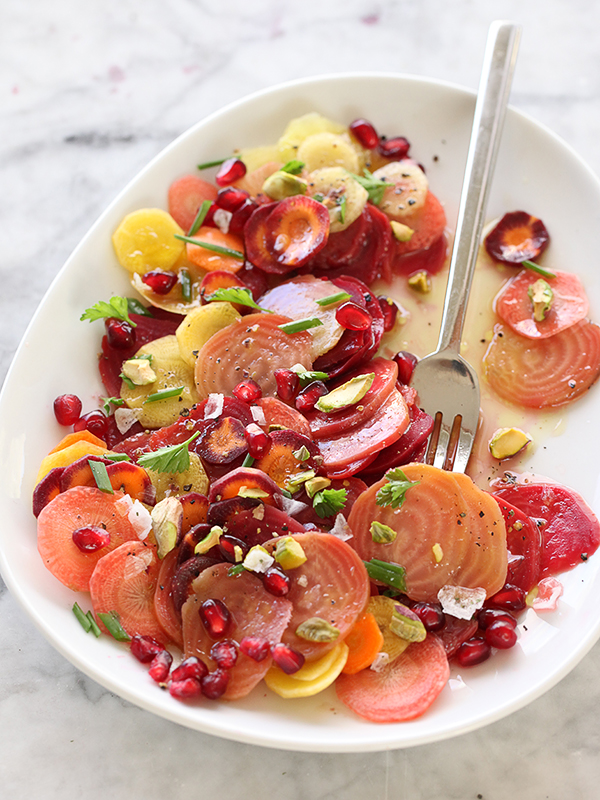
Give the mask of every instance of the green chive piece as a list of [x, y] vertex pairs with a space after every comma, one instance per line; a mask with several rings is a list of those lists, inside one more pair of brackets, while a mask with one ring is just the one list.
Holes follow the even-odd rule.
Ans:
[[106, 465], [101, 461], [94, 461], [90, 459], [88, 463], [97, 486], [103, 493], [114, 494], [114, 492], [107, 471]]
[[244, 572], [245, 568], [241, 563], [230, 568], [227, 573], [229, 577], [232, 577], [240, 574]]
[[322, 326], [323, 322], [317, 318], [307, 318], [280, 325], [277, 327], [287, 334], [291, 334], [307, 330], [315, 327]]
[[73, 613], [87, 634], [90, 631], [92, 627], [89, 617], [84, 613], [80, 607], [76, 601], [72, 608]]
[[182, 241], [196, 245], [213, 252], [241, 260], [245, 259], [245, 254], [239, 251], [207, 243], [187, 236], [183, 236], [178, 234], [174, 234], [174, 237]]
[[191, 301], [192, 293], [192, 287], [190, 274], [188, 270], [183, 267], [179, 272], [179, 280], [181, 285], [182, 295], [183, 299], [187, 302]]
[[181, 386], [170, 389], [167, 389], [148, 395], [144, 403], [145, 404], [155, 402], [173, 397], [181, 396], [185, 386]]
[[318, 305], [323, 306], [331, 305], [335, 303], [345, 302], [351, 299], [351, 296], [348, 292], [342, 291], [328, 296], [315, 301]]
[[125, 642], [131, 640], [128, 634], [122, 627], [120, 623], [118, 614], [114, 611], [104, 613], [100, 611], [97, 615], [110, 634], [115, 640]]
[[254, 458], [248, 454], [247, 454], [244, 459], [241, 466], [244, 467], [250, 467], [254, 464], [255, 460], [255, 458]]
[[368, 575], [372, 580], [379, 581], [402, 592], [406, 592], [405, 572], [405, 568], [399, 565], [375, 559], [368, 561], [363, 561], [367, 570]]
[[197, 167], [200, 170], [202, 170], [214, 167], [219, 166], [228, 160], [229, 156], [225, 158], [219, 159], [199, 164]]
[[529, 269], [546, 278], [555, 278], [556, 274], [546, 269], [531, 261], [524, 260], [521, 265]]
[[113, 462], [131, 461], [131, 458], [127, 454], [123, 453], [105, 453], [102, 457]]
[[203, 223], [205, 219], [209, 209], [212, 204], [210, 200], [204, 200], [200, 206], [196, 216], [187, 234], [188, 236], [192, 236], [196, 233]]
[[339, 208], [339, 215], [340, 221], [343, 225], [345, 222], [347, 202], [345, 193], [340, 199], [338, 206]]
[[90, 624], [90, 629], [97, 639], [101, 634], [101, 630], [97, 624], [95, 620], [91, 611], [87, 611], [86, 617]]
[[130, 298], [126, 298], [127, 302], [128, 311], [131, 313], [135, 313], [139, 315], [150, 317], [153, 316], [149, 309], [145, 306], [139, 301], [135, 298]]

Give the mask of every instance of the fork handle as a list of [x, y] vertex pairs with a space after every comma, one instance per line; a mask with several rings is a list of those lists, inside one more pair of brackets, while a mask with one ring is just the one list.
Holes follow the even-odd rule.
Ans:
[[472, 134], [468, 153], [459, 209], [455, 239], [453, 247], [439, 339], [437, 351], [451, 349], [459, 353], [467, 303], [477, 258], [491, 180], [495, 167], [517, 54], [521, 30], [520, 26], [504, 21], [496, 21], [490, 25], [474, 115]]

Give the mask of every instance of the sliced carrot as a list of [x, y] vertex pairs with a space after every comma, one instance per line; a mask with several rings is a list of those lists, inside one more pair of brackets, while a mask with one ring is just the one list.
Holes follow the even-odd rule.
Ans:
[[384, 639], [381, 631], [373, 614], [364, 611], [359, 617], [345, 639], [346, 644], [349, 648], [349, 654], [342, 672], [348, 674], [354, 674], [370, 666], [381, 649]]
[[530, 270], [522, 270], [504, 286], [494, 300], [494, 307], [499, 317], [517, 333], [527, 338], [536, 339], [550, 337], [585, 318], [588, 312], [589, 304], [583, 285], [577, 276], [571, 273], [554, 270], [554, 277], [545, 278], [552, 291], [552, 303], [542, 322], [533, 319], [533, 304], [528, 293], [530, 287], [539, 279], [539, 275]]
[[247, 452], [248, 448], [245, 436], [245, 428], [241, 421], [234, 417], [222, 416], [209, 422], [202, 433], [195, 447], [195, 451], [209, 464], [218, 465], [230, 464], [242, 457]]
[[550, 239], [549, 234], [542, 220], [531, 215], [523, 210], [506, 213], [498, 223], [486, 237], [484, 243], [487, 251], [495, 259], [506, 263], [517, 264], [521, 263], [525, 260], [536, 260], [546, 248]]
[[203, 225], [192, 238], [210, 245], [240, 253], [241, 258], [222, 254], [198, 245], [187, 243], [187, 256], [190, 261], [206, 271], [221, 270], [236, 273], [244, 266], [244, 241], [235, 234], [222, 233], [219, 229]]
[[74, 432], [66, 435], [53, 449], [49, 451], [49, 455], [64, 449], [77, 442], [88, 442], [105, 448], [107, 447], [106, 442], [85, 429], [83, 430]]
[[187, 494], [178, 497], [183, 507], [182, 535], [188, 532], [193, 526], [207, 522], [208, 502], [207, 497], [196, 492], [190, 492]]
[[446, 226], [446, 215], [443, 207], [437, 198], [432, 192], [428, 191], [424, 206], [412, 215], [408, 215], [402, 219], [403, 223], [412, 229], [413, 233], [408, 241], [402, 242], [395, 240], [394, 248], [397, 254], [406, 254], [430, 247], [441, 238]]
[[483, 359], [485, 377], [494, 391], [504, 399], [521, 406], [532, 408], [557, 407], [573, 401], [585, 393], [600, 375], [600, 327], [586, 320], [581, 321], [547, 339], [532, 340], [519, 335], [506, 326], [497, 325], [491, 342]]
[[[312, 440], [292, 430], [276, 430], [271, 433], [271, 446], [266, 454], [254, 462], [254, 467], [268, 475], [280, 488], [285, 488], [289, 477], [302, 471], [313, 468], [314, 464], [310, 459], [319, 455], [319, 449]], [[296, 454], [304, 447], [309, 454], [309, 458], [301, 462]]]
[[185, 233], [191, 228], [200, 207], [205, 200], [214, 201], [217, 195], [217, 189], [214, 185], [195, 175], [185, 175], [171, 183], [168, 193], [168, 211]]
[[293, 430], [309, 438], [312, 438], [311, 428], [306, 419], [300, 412], [286, 404], [277, 398], [271, 397], [263, 397], [257, 401], [257, 405], [261, 407], [265, 417], [265, 427], [267, 431], [271, 428], [285, 428]]
[[154, 610], [159, 623], [171, 641], [182, 648], [183, 638], [181, 620], [175, 608], [172, 592], [172, 585], [173, 577], [178, 566], [179, 552], [176, 547], [168, 553], [161, 562], [154, 598]]
[[[269, 161], [250, 172], [247, 172], [245, 176], [237, 181], [233, 184], [238, 188], [248, 192], [252, 196], [260, 200], [265, 197], [262, 193], [262, 187], [267, 178], [284, 165], [280, 162]], [[268, 202], [271, 198], [266, 198]]]
[[48, 455], [42, 460], [36, 480], [36, 484], [40, 482], [51, 469], [58, 467], [66, 467], [86, 455], [96, 455], [101, 456], [109, 452], [107, 448], [87, 441], [77, 441], [64, 448]]
[[238, 467], [212, 483], [209, 490], [208, 499], [209, 504], [241, 496], [249, 496], [254, 491], [258, 491], [260, 500], [267, 505], [276, 505], [275, 496], [280, 494], [278, 485], [262, 471], [253, 467]]

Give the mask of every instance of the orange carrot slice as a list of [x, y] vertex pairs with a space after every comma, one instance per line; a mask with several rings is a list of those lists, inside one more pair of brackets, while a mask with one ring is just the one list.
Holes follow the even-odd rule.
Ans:
[[178, 565], [179, 551], [176, 547], [169, 552], [161, 562], [154, 597], [154, 610], [158, 621], [169, 639], [181, 648], [183, 644], [183, 639], [181, 621], [174, 604], [172, 592], [172, 580]]
[[88, 442], [101, 447], [107, 448], [106, 442], [85, 429], [83, 430], [74, 432], [66, 435], [53, 449], [49, 451], [49, 455], [64, 449], [77, 442]]
[[36, 480], [36, 484], [40, 482], [51, 469], [58, 467], [66, 467], [86, 455], [96, 455], [101, 456], [108, 452], [107, 448], [84, 440], [82, 441], [77, 441], [61, 449], [46, 456], [41, 463]]
[[212, 184], [195, 175], [185, 175], [170, 184], [168, 195], [168, 210], [170, 214], [180, 227], [186, 232], [190, 229], [196, 217], [198, 211], [204, 200], [215, 201], [217, 194], [217, 188]]
[[244, 266], [244, 243], [241, 238], [233, 234], [224, 234], [219, 229], [206, 226], [201, 226], [197, 233], [192, 237], [200, 242], [238, 252], [242, 255], [242, 258], [233, 257], [187, 242], [187, 257], [191, 262], [208, 271], [221, 270], [236, 273]]
[[[304, 470], [314, 468], [315, 464], [311, 459], [319, 455], [319, 449], [313, 441], [292, 430], [280, 430], [270, 433], [271, 445], [266, 454], [254, 462], [254, 467], [268, 475], [280, 488], [286, 488], [286, 484], [290, 476], [294, 475]], [[303, 448], [307, 450], [310, 457], [302, 463], [295, 454]]]
[[483, 359], [485, 377], [494, 391], [507, 401], [529, 408], [543, 408], [561, 406], [576, 399], [585, 393], [600, 375], [600, 327], [588, 321], [581, 321], [547, 339], [531, 340], [519, 335], [506, 326], [497, 325], [492, 340]]
[[283, 166], [282, 162], [269, 161], [250, 172], [248, 172], [242, 178], [235, 182], [234, 186], [239, 189], [246, 191], [252, 196], [264, 200], [271, 201], [262, 192], [263, 185], [267, 178]]
[[348, 634], [345, 641], [350, 650], [342, 672], [346, 674], [354, 674], [370, 666], [381, 649], [384, 641], [383, 635], [373, 614], [365, 611], [358, 618], [353, 627]]

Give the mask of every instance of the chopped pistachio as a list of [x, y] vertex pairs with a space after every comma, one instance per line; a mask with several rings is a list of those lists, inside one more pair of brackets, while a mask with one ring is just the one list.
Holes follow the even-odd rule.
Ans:
[[405, 242], [409, 241], [414, 233], [414, 230], [408, 226], [404, 224], [394, 220], [390, 222], [393, 234], [396, 239], [401, 242]]
[[431, 278], [428, 272], [423, 269], [412, 274], [408, 279], [408, 284], [413, 290], [423, 294], [429, 293], [431, 290]]
[[553, 300], [553, 290], [544, 278], [540, 278], [528, 287], [528, 295], [532, 302], [533, 308], [533, 317], [536, 322], [540, 322], [544, 320], [548, 311], [550, 310]]
[[242, 563], [245, 569], [257, 573], [265, 573], [274, 562], [274, 559], [262, 545], [254, 545], [248, 552]]
[[492, 456], [501, 461], [515, 456], [526, 448], [532, 442], [532, 438], [526, 433], [520, 429], [512, 427], [513, 428], [500, 428], [493, 434], [489, 442], [489, 449]]
[[315, 494], [327, 488], [331, 485], [331, 480], [327, 478], [320, 476], [315, 477], [305, 482], [305, 489], [309, 497], [312, 498], [316, 495]]
[[308, 182], [298, 175], [279, 170], [268, 177], [263, 184], [262, 191], [267, 195], [274, 200], [281, 200], [294, 195], [306, 194], [308, 186]]
[[306, 562], [307, 558], [301, 545], [294, 539], [290, 536], [279, 539], [275, 548], [274, 554], [276, 562], [285, 570], [294, 569]]
[[206, 537], [203, 538], [196, 546], [194, 551], [196, 555], [201, 555], [209, 551], [214, 546], [218, 544], [220, 538], [224, 532], [220, 526], [214, 525], [210, 530]]
[[391, 631], [402, 639], [411, 642], [421, 642], [426, 638], [427, 632], [422, 622], [416, 614], [404, 605], [397, 603], [396, 602], [389, 626]]
[[308, 641], [315, 642], [331, 642], [336, 640], [340, 636], [340, 631], [327, 621], [319, 617], [313, 617], [303, 622], [297, 627], [295, 632], [297, 636]]
[[153, 383], [157, 380], [157, 375], [150, 365], [150, 361], [146, 358], [133, 358], [126, 361], [122, 364], [122, 374], [136, 386], [148, 385]]
[[255, 487], [248, 487], [244, 485], [240, 487], [238, 492], [238, 496], [244, 498], [259, 499], [263, 499], [269, 497], [269, 493], [259, 488]]
[[183, 519], [183, 506], [177, 497], [166, 497], [154, 506], [151, 512], [152, 528], [157, 544], [158, 548], [157, 552], [159, 559], [163, 558], [176, 546], [179, 535], [181, 531]]
[[373, 542], [381, 544], [388, 544], [393, 542], [396, 538], [397, 532], [388, 526], [377, 521], [373, 521], [370, 527], [370, 531]]
[[440, 563], [443, 558], [443, 551], [441, 546], [439, 543], [435, 543], [432, 547], [432, 552], [436, 563]]

